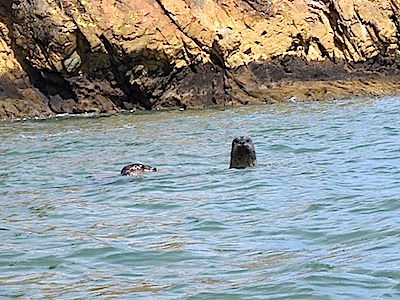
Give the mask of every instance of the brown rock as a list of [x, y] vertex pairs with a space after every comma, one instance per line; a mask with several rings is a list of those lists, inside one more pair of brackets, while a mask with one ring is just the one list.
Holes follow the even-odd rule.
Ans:
[[316, 100], [368, 95], [398, 94], [399, 6], [395, 1], [387, 0], [356, 2], [348, 0], [311, 1], [293, 0], [153, 0], [121, 0], [83, 1], [50, 0], [46, 1], [6, 0], [0, 3], [0, 118], [7, 119], [24, 117], [45, 116], [57, 113], [112, 112], [124, 109], [152, 109], [191, 108], [293, 100]]

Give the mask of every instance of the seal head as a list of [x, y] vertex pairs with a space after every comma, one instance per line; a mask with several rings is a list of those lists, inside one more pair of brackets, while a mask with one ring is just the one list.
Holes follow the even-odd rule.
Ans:
[[253, 142], [251, 138], [247, 136], [239, 136], [234, 139], [232, 143], [231, 158], [230, 164], [230, 168], [234, 168], [241, 169], [248, 167], [253, 167], [257, 166], [256, 156], [255, 149]]
[[158, 170], [154, 167], [153, 167], [139, 163], [133, 163], [135, 164], [128, 165], [124, 167], [121, 171], [121, 175], [133, 176], [138, 175], [149, 172], [155, 172]]

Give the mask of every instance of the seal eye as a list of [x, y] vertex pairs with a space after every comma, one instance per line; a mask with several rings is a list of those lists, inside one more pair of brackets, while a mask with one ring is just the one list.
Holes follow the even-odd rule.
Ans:
[[250, 139], [246, 139], [246, 143], [250, 143]]
[[239, 140], [238, 138], [235, 138], [233, 142], [236, 144], [240, 141]]

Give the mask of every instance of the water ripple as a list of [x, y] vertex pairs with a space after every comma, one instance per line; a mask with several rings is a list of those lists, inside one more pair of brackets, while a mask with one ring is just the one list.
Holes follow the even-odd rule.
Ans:
[[[6, 123], [0, 125], [0, 178], [2, 207], [0, 229], [0, 281], [0, 298], [41, 298], [74, 299], [86, 298], [123, 299], [369, 299], [399, 298], [400, 294], [399, 244], [400, 180], [399, 97], [329, 102], [242, 107], [229, 109], [149, 113], [113, 116], [108, 118], [63, 118], [41, 121]], [[241, 170], [228, 170], [231, 139], [238, 134], [250, 134], [255, 142], [259, 167]], [[136, 177], [123, 177], [118, 174], [124, 165], [136, 161], [157, 166], [158, 172]]]

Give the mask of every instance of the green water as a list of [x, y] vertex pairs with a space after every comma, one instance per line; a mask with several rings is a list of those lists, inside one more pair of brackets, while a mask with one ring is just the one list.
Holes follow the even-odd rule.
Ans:
[[[80, 118], [74, 117], [0, 124], [0, 216], [0, 299], [400, 299], [400, 96], [381, 99], [353, 99], [328, 103], [282, 104], [244, 107], [221, 110], [181, 111], [112, 116], [107, 118]], [[255, 143], [259, 168], [229, 171], [230, 145], [233, 137], [249, 133]], [[118, 176], [123, 165], [137, 161], [156, 166], [159, 172], [137, 177]]]

